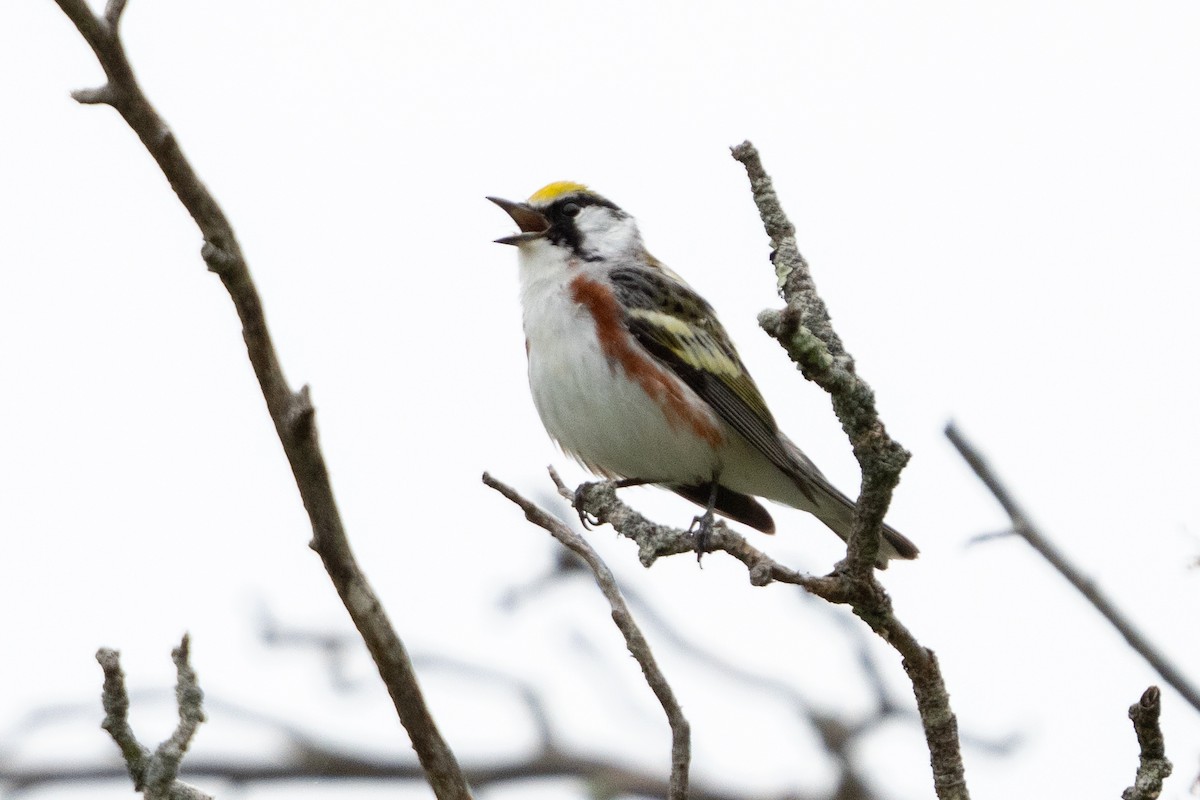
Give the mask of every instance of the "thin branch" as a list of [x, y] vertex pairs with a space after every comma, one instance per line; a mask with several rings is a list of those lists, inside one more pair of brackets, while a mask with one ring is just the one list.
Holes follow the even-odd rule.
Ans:
[[[397, 781], [427, 782], [419, 764], [387, 760], [373, 760], [327, 748], [290, 752], [285, 760], [273, 759], [260, 763], [247, 763], [243, 758], [187, 759], [182, 772], [189, 778], [225, 782], [239, 787], [277, 785], [281, 796], [302, 782], [321, 783], [328, 796], [336, 796], [343, 786], [359, 790], [365, 780], [377, 781], [395, 795]], [[595, 800], [635, 797], [664, 798], [669, 791], [668, 781], [656, 771], [624, 765], [618, 760], [556, 750], [537, 753], [497, 763], [493, 761], [464, 769], [474, 787], [520, 796], [519, 786], [535, 785], [546, 780], [574, 780], [581, 789], [578, 795]], [[123, 771], [110, 766], [54, 765], [49, 767], [36, 765], [17, 768], [0, 767], [0, 786], [13, 795], [53, 787], [74, 786], [122, 778]], [[729, 787], [729, 781], [720, 781], [710, 786], [690, 784], [688, 800], [746, 800], [745, 792]], [[757, 800], [828, 800], [827, 793], [803, 794], [792, 790], [772, 795], [764, 793], [756, 795]]]
[[754, 199], [772, 246], [772, 258], [781, 295], [788, 303], [782, 311], [768, 310], [759, 315], [759, 325], [782, 345], [807, 379], [816, 383], [830, 395], [833, 408], [848, 437], [862, 474], [862, 483], [845, 562], [838, 567], [850, 570], [862, 579], [872, 575], [880, 543], [883, 519], [891, 500], [891, 495], [911, 455], [888, 435], [876, 409], [873, 390], [856, 372], [854, 362], [832, 325], [827, 308], [818, 293], [807, 263], [800, 253], [795, 238], [795, 229], [785, 214], [755, 147], [748, 141], [732, 148], [733, 157], [744, 165]]
[[[585, 483], [573, 491], [564, 485], [555, 471], [550, 473], [561, 495], [579, 510], [587, 513], [596, 524], [610, 524], [619, 534], [637, 543], [639, 560], [644, 567], [650, 567], [661, 557], [696, 553], [695, 535], [691, 532], [653, 522], [622, 502], [616, 494], [616, 485], [609, 481]], [[724, 552], [745, 565], [751, 585], [762, 586], [777, 582], [800, 586], [815, 595], [834, 603], [850, 602], [846, 583], [837, 576], [817, 577], [798, 572], [781, 564], [753, 546], [741, 535], [727, 526], [723, 521], [717, 519], [704, 543], [707, 553]]]
[[1010, 528], [1003, 530], [986, 532], [974, 535], [967, 540], [964, 544], [964, 548], [986, 543], [996, 540], [1007, 538], [1017, 535], [1015, 530]]
[[613, 620], [624, 637], [629, 651], [637, 661], [649, 686], [659, 701], [666, 715], [672, 734], [672, 763], [668, 795], [668, 800], [686, 800], [688, 796], [688, 775], [690, 759], [690, 726], [664, 675], [659, 668], [648, 643], [635, 622], [609, 568], [585, 540], [561, 521], [517, 493], [514, 489], [484, 473], [483, 482], [520, 507], [529, 521], [546, 530], [563, 545], [583, 559], [591, 569], [598, 585], [611, 607]]
[[196, 675], [189, 662], [189, 637], [185, 634], [178, 648], [173, 649], [172, 656], [177, 672], [176, 695], [179, 723], [170, 737], [161, 743], [156, 750], [146, 774], [147, 797], [166, 797], [169, 789], [174, 782], [184, 755], [204, 718], [202, 707], [203, 697]]
[[189, 662], [189, 638], [185, 635], [179, 647], [171, 652], [177, 671], [176, 698], [180, 722], [174, 733], [157, 748], [153, 755], [136, 738], [128, 722], [129, 699], [117, 651], [107, 648], [99, 650], [96, 656], [104, 674], [102, 701], [106, 714], [102, 726], [118, 745], [135, 788], [148, 800], [211, 800], [211, 796], [176, 779], [185, 753], [200, 724], [204, 719], [202, 708], [202, 693]]
[[144, 783], [144, 765], [150, 756], [149, 750], [140, 744], [128, 721], [130, 702], [125, 683], [125, 677], [119, 661], [119, 652], [108, 648], [101, 648], [95, 656], [104, 674], [102, 694], [102, 705], [105, 711], [105, 718], [101, 726], [113, 739], [120, 750], [136, 791], [142, 791]]
[[354, 557], [345, 534], [318, 437], [311, 400], [306, 386], [296, 393], [290, 389], [269, 334], [261, 300], [228, 219], [183, 154], [173, 135], [136, 83], [118, 31], [125, 0], [109, 0], [103, 18], [93, 15], [84, 0], [55, 0], [94, 51], [108, 78], [103, 87], [75, 94], [79, 102], [108, 104], [120, 113], [160, 167], [168, 182], [199, 228], [205, 242], [200, 252], [209, 269], [219, 276], [234, 303], [242, 325], [247, 352], [313, 527], [312, 548], [319, 554], [354, 623], [365, 640], [437, 797], [441, 800], [467, 800], [471, 793], [457, 761], [438, 731], [423, 698], [409, 656]]
[[1150, 686], [1136, 703], [1131, 706], [1128, 713], [1134, 727], [1139, 746], [1139, 764], [1134, 783], [1122, 793], [1123, 800], [1156, 800], [1161, 794], [1163, 781], [1171, 774], [1173, 768], [1165, 753], [1164, 738], [1159, 724], [1160, 708], [1160, 690], [1155, 686]]
[[[806, 575], [784, 566], [748, 543], [745, 538], [718, 521], [706, 541], [706, 552], [724, 552], [746, 565], [751, 585], [762, 586], [775, 582], [797, 585], [828, 602], [847, 605], [903, 657], [902, 664], [912, 683], [920, 717], [930, 751], [936, 791], [940, 800], [967, 800], [969, 796], [963, 772], [956, 719], [952, 712], [936, 655], [919, 643], [913, 635], [892, 613], [890, 597], [872, 575], [867, 582], [857, 581], [846, 572], [820, 577]], [[642, 564], [648, 567], [659, 557], [695, 553], [694, 535], [686, 531], [653, 523], [620, 501], [611, 482], [585, 483], [574, 493], [559, 482], [560, 494], [576, 503], [578, 509], [592, 516], [598, 524], [610, 524], [619, 533], [637, 544]]]
[[788, 305], [783, 311], [765, 311], [759, 318], [760, 326], [781, 343], [806, 377], [821, 386], [831, 397], [833, 408], [849, 439], [863, 477], [855, 514], [855, 523], [847, 543], [847, 556], [833, 576], [845, 585], [852, 609], [903, 656], [903, 665], [910, 678], [930, 753], [935, 790], [941, 800], [968, 798], [956, 722], [935, 654], [920, 644], [894, 614], [889, 596], [875, 577], [874, 565], [880, 544], [883, 519], [890, 504], [893, 491], [910, 454], [889, 436], [877, 412], [873, 390], [856, 373], [854, 363], [832, 326], [827, 309], [817, 293], [811, 273], [796, 244], [793, 227], [782, 208], [756, 149], [749, 141], [732, 148], [733, 157], [744, 165], [755, 201], [773, 249], [773, 258], [781, 293]]
[[1026, 541], [1084, 596], [1117, 630], [1133, 650], [1140, 654], [1161, 677], [1171, 686], [1196, 710], [1200, 712], [1200, 691], [1155, 647], [1102, 591], [1081, 571], [1034, 525], [984, 457], [962, 434], [954, 424], [950, 422], [944, 433], [973, 471], [991, 492], [1011, 519], [1014, 532]]
[[[873, 712], [848, 723], [825, 711], [819, 710], [790, 682], [742, 667], [711, 649], [690, 639], [677, 630], [655, 608], [652, 602], [626, 583], [619, 581], [618, 587], [643, 624], [655, 628], [664, 642], [721, 677], [778, 697], [778, 702], [790, 708], [820, 736], [828, 753], [838, 764], [842, 772], [841, 783], [865, 787], [866, 779], [860, 776], [864, 766], [855, 758], [860, 740], [894, 718], [921, 723], [915, 711], [894, 701], [870, 645], [869, 633], [847, 615], [830, 613], [828, 618], [845, 632], [849, 645], [855, 652], [875, 699]], [[558, 551], [564, 556], [544, 574], [506, 592], [502, 601], [506, 607], [522, 603], [538, 603], [552, 584], [577, 577], [576, 573], [586, 571], [581, 561], [563, 549]], [[1007, 756], [1020, 742], [1020, 736], [1014, 732], [997, 739], [968, 733], [959, 733], [963, 746], [998, 756]], [[821, 600], [805, 591], [796, 596], [805, 601], [815, 603]], [[874, 794], [864, 788], [851, 796], [862, 800]]]

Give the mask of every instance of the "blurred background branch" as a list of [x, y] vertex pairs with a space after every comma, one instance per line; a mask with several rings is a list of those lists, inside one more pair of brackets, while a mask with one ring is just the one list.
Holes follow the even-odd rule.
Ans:
[[977, 476], [989, 490], [1011, 519], [1014, 533], [1023, 539], [1067, 580], [1121, 635], [1132, 649], [1144, 658], [1149, 665], [1196, 710], [1200, 712], [1200, 692], [1184, 674], [1133, 623], [1104, 592], [1035, 526], [979, 450], [965, 438], [953, 422], [945, 428], [945, 435]]

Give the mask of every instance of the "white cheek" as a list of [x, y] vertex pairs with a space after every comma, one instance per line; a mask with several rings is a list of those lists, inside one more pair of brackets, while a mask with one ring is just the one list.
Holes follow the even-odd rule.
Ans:
[[607, 259], [623, 257], [638, 253], [641, 249], [641, 240], [635, 221], [630, 217], [623, 215], [616, 215], [609, 209], [601, 207], [590, 207], [585, 209], [575, 221], [588, 253]]

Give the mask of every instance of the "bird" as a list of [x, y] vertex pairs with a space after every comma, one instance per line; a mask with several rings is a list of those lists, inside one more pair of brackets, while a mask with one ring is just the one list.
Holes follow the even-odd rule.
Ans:
[[[556, 181], [541, 188], [523, 202], [487, 197], [507, 213], [521, 232], [494, 240], [517, 248], [521, 305], [531, 394], [544, 428], [561, 449], [595, 474], [620, 481], [618, 485], [659, 484], [706, 509], [693, 522], [701, 537], [712, 528], [714, 512], [767, 534], [775, 532], [774, 520], [757, 497], [809, 512], [845, 541], [852, 530], [855, 506], [781, 430], [710, 304], [646, 249], [634, 216], [580, 182]], [[876, 566], [883, 570], [890, 559], [914, 559], [919, 551], [913, 542], [885, 523]]]

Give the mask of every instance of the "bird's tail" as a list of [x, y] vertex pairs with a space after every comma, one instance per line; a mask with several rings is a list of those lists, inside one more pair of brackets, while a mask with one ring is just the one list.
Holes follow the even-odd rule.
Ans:
[[[818, 499], [818, 507], [811, 509], [812, 513], [845, 541], [849, 536], [854, 525], [855, 504], [835, 487], [822, 478], [814, 486]], [[888, 560], [893, 559], [911, 560], [919, 556], [919, 550], [912, 541], [885, 522], [883, 525], [881, 545], [876, 565], [880, 569], [886, 569]]]
[[[796, 464], [796, 473], [792, 476], [797, 488], [805, 495], [807, 502], [795, 504], [813, 514], [846, 542], [853, 528], [856, 504], [829, 482], [815, 465], [789, 439], [781, 435], [781, 439]], [[881, 545], [876, 565], [880, 569], [886, 569], [889, 559], [911, 560], [919, 556], [919, 550], [913, 542], [885, 522], [883, 526]]]

